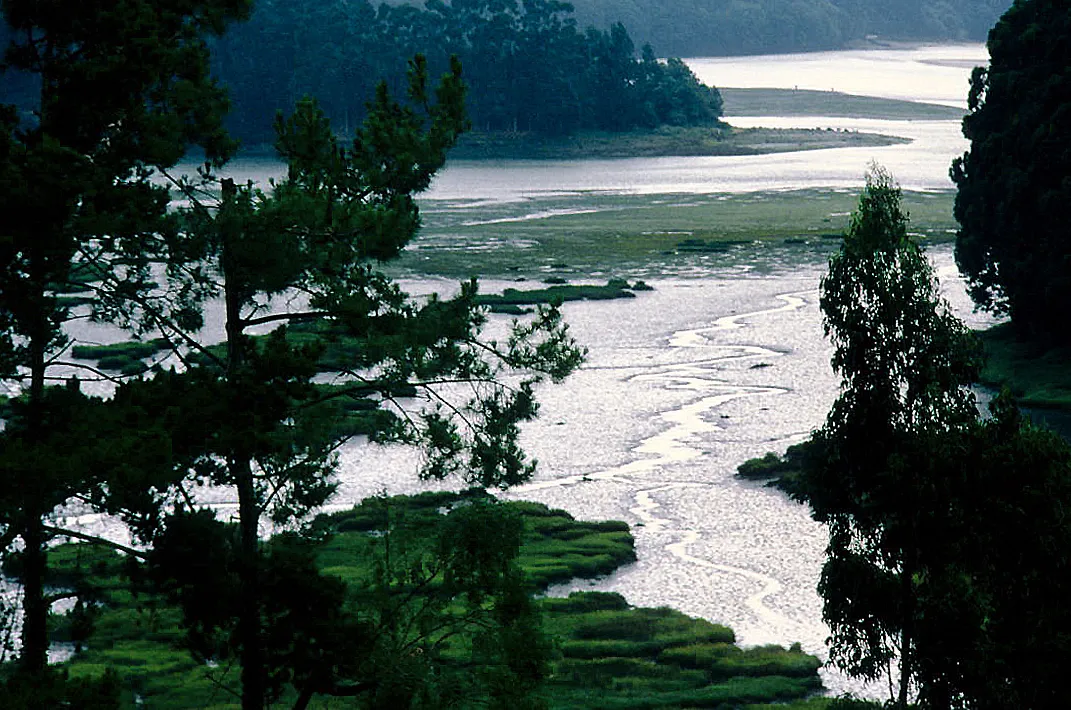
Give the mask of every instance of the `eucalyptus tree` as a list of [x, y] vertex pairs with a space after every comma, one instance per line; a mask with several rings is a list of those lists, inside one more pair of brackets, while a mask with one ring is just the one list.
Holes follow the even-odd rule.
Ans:
[[[583, 356], [555, 308], [544, 308], [531, 320], [515, 323], [502, 342], [480, 337], [486, 314], [477, 301], [476, 282], [463, 283], [454, 297], [409, 298], [383, 269], [416, 234], [420, 220], [414, 196], [426, 187], [467, 122], [459, 62], [432, 90], [422, 56], [410, 62], [408, 101], [396, 101], [381, 83], [351, 144], [342, 144], [314, 100], [302, 100], [292, 115], [276, 119], [277, 149], [287, 165], [287, 176], [263, 189], [202, 170], [197, 177], [173, 179], [187, 200], [159, 289], [145, 295], [104, 288], [110, 299], [102, 304], [170, 343], [183, 368], [156, 374], [131, 388], [139, 400], [168, 403], [177, 467], [172, 485], [186, 502], [156, 543], [197, 555], [205, 537], [181, 532], [205, 513], [188, 488], [196, 482], [230, 488], [238, 500], [233, 558], [220, 560], [215, 572], [194, 575], [158, 556], [158, 572], [183, 606], [203, 655], [217, 659], [237, 657], [241, 665], [242, 707], [253, 709], [278, 699], [294, 678], [279, 653], [295, 641], [278, 637], [282, 586], [268, 583], [280, 575], [278, 543], [261, 541], [262, 524], [269, 518], [281, 529], [294, 529], [335, 491], [336, 451], [355, 431], [339, 424], [344, 400], [367, 415], [365, 432], [375, 441], [395, 441], [423, 447], [423, 477], [442, 478], [455, 474], [480, 487], [505, 487], [527, 480], [535, 467], [518, 445], [519, 424], [536, 415], [535, 384], [545, 379], [560, 380], [578, 366]], [[340, 669], [298, 689], [300, 693], [353, 694], [361, 691], [337, 653], [319, 665]], [[201, 334], [202, 307], [214, 298], [221, 312], [224, 342], [215, 344], [211, 332]], [[232, 595], [212, 595], [233, 572]], [[224, 528], [206, 523], [198, 529], [224, 535]], [[330, 382], [313, 381], [324, 370], [334, 372]], [[308, 617], [320, 632], [331, 625]], [[293, 633], [307, 639], [310, 627]], [[337, 608], [338, 597], [320, 611]], [[325, 346], [335, 350], [327, 365]]]
[[824, 617], [831, 629], [831, 660], [851, 675], [876, 680], [896, 657], [900, 664], [899, 706], [906, 706], [911, 682], [917, 677], [918, 627], [935, 610], [920, 603], [949, 556], [947, 527], [959, 486], [949, 436], [972, 425], [976, 417], [974, 396], [966, 387], [976, 375], [980, 357], [973, 337], [940, 296], [937, 279], [922, 249], [908, 237], [899, 188], [883, 169], [871, 171], [840, 251], [833, 256], [820, 288], [825, 330], [835, 348], [831, 365], [842, 378], [841, 390], [822, 428], [813, 434], [819, 462], [804, 473], [800, 496], [810, 503], [814, 518], [829, 525], [829, 544], [819, 588], [824, 601]]
[[0, 299], [0, 350], [5, 378], [25, 399], [5, 428], [2, 458], [4, 484], [0, 502], [4, 548], [21, 539], [18, 570], [24, 589], [21, 665], [27, 672], [38, 674], [46, 667], [48, 598], [44, 586], [49, 513], [73, 494], [84, 490], [104, 472], [86, 466], [92, 458], [74, 451], [86, 439], [78, 413], [97, 407], [73, 385], [49, 388], [50, 367], [60, 362], [68, 342], [62, 328], [71, 311], [57, 293], [77, 278], [76, 255], [90, 245], [98, 256], [95, 269], [120, 268], [125, 290], [148, 288], [149, 258], [143, 240], [168, 231], [167, 189], [148, 180], [152, 166], [173, 166], [192, 142], [203, 146], [210, 161], [219, 160], [233, 148], [219, 124], [226, 98], [209, 76], [205, 36], [221, 33], [229, 22], [246, 16], [249, 0], [128, 0], [109, 4], [27, 0], [3, 0], [2, 9], [10, 42], [5, 49], [3, 69], [24, 89], [0, 113], [0, 180]]

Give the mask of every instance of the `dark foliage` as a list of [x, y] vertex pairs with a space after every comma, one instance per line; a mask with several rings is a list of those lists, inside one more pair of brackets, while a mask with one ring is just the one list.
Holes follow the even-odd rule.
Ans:
[[448, 69], [451, 55], [461, 59], [468, 88], [467, 109], [477, 130], [533, 131], [548, 134], [566, 134], [579, 129], [625, 130], [663, 125], [715, 125], [722, 112], [719, 92], [701, 85], [679, 59], [661, 63], [647, 48], [638, 59], [631, 38], [619, 23], [604, 31], [591, 28], [581, 32], [571, 15], [571, 6], [552, 0], [491, 0], [429, 1], [424, 8], [411, 4], [373, 6], [368, 0], [319, 2], [307, 0], [261, 0], [251, 21], [219, 42], [215, 50], [216, 71], [231, 90], [234, 108], [230, 125], [248, 144], [272, 140], [268, 118], [307, 94], [316, 96], [333, 123], [347, 132], [366, 115], [365, 101], [381, 77], [396, 91], [404, 89], [404, 77], [399, 70], [406, 58], [420, 52], [427, 55], [432, 76]]
[[953, 163], [951, 174], [958, 187], [954, 213], [961, 226], [956, 243], [957, 262], [970, 281], [971, 295], [979, 305], [999, 314], [1007, 313], [1022, 335], [1032, 339], [1068, 342], [1071, 332], [1062, 326], [1071, 297], [1071, 243], [1067, 238], [1065, 208], [1071, 198], [1071, 107], [1071, 79], [1067, 59], [1071, 54], [1071, 16], [1065, 3], [1053, 0], [1019, 0], [999, 21], [989, 36], [990, 67], [975, 69], [971, 79], [968, 116], [964, 119], [963, 132], [971, 142], [970, 151]]
[[[210, 78], [206, 36], [221, 33], [227, 24], [248, 14], [248, 0], [134, 0], [106, 4], [3, 0], [3, 73], [6, 89], [0, 115], [0, 375], [17, 380], [26, 402], [17, 412], [17, 421], [3, 432], [0, 456], [5, 485], [0, 502], [0, 549], [21, 538], [21, 578], [24, 588], [21, 662], [25, 670], [38, 675], [45, 669], [47, 646], [46, 624], [50, 601], [43, 587], [49, 536], [44, 520], [52, 508], [76, 492], [87, 496], [106, 469], [92, 467], [110, 435], [130, 438], [129, 430], [104, 428], [100, 418], [85, 415], [100, 404], [83, 397], [76, 386], [57, 388], [46, 387], [49, 368], [67, 345], [63, 329], [70, 304], [57, 295], [73, 285], [84, 286], [86, 273], [76, 262], [90, 252], [99, 258], [116, 260], [94, 270], [100, 277], [114, 265], [127, 292], [149, 288], [149, 242], [170, 230], [167, 189], [149, 180], [151, 167], [173, 165], [193, 143], [201, 146], [210, 160], [222, 160], [234, 147], [221, 128], [224, 94]], [[145, 451], [152, 451], [155, 435], [147, 434]], [[129, 441], [110, 447], [116, 454], [127, 448]], [[82, 431], [93, 423], [99, 426], [91, 434]]]
[[811, 51], [838, 48], [876, 34], [880, 40], [982, 40], [993, 23], [1010, 4], [1010, 0], [943, 0], [939, 2], [911, 0], [735, 0], [720, 2], [700, 0], [666, 3], [655, 0], [575, 0], [576, 12], [579, 21], [601, 26], [621, 21], [639, 41], [651, 43], [669, 53], [681, 56], [727, 55]]

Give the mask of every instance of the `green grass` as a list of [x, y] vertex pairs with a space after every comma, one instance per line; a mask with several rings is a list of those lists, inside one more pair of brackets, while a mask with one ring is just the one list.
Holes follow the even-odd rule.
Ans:
[[733, 116], [820, 116], [871, 119], [904, 120], [961, 120], [964, 114], [964, 109], [926, 103], [862, 96], [830, 91], [798, 90], [767, 88], [720, 88], [724, 102], [725, 118], [731, 124]]
[[[748, 265], [759, 271], [792, 267], [802, 262], [824, 262], [838, 245], [859, 199], [857, 190], [811, 189], [722, 195], [614, 195], [594, 193], [535, 198], [523, 204], [521, 214], [516, 203], [481, 205], [460, 209], [437, 209], [435, 202], [424, 207], [424, 230], [396, 264], [404, 271], [460, 278], [475, 276], [511, 279], [651, 277], [690, 273], [703, 264]], [[954, 192], [933, 193], [904, 192], [904, 204], [911, 217], [909, 229], [927, 243], [949, 241], [957, 228], [951, 213]]]
[[[552, 708], [621, 708], [740, 707], [748, 704], [803, 700], [818, 689], [817, 660], [795, 648], [765, 647], [745, 650], [735, 646], [732, 629], [667, 608], [633, 608], [618, 593], [578, 592], [567, 597], [538, 599], [545, 629], [559, 640], [545, 694]], [[236, 708], [237, 669], [213, 668], [198, 663], [183, 649], [178, 610], [148, 596], [133, 597], [123, 573], [127, 563], [116, 553], [79, 544], [54, 547], [50, 555], [52, 585], [85, 584], [95, 589], [98, 606], [96, 629], [86, 648], [66, 665], [73, 677], [96, 677], [111, 667], [119, 672], [124, 686], [123, 706], [161, 708]], [[525, 524], [519, 563], [536, 591], [563, 579], [608, 572], [635, 559], [632, 538], [624, 522], [579, 522], [563, 511], [532, 502], [505, 503]], [[370, 499], [354, 509], [317, 518], [315, 528], [336, 532], [320, 550], [320, 567], [358, 585], [371, 575], [372, 549], [389, 520], [415, 532], [411, 545], [431, 545], [444, 512], [488, 494], [478, 491]], [[70, 637], [70, 617], [58, 617], [54, 626], [56, 639]], [[310, 707], [356, 707], [347, 700], [315, 700]], [[824, 709], [825, 705], [798, 705], [809, 710]]]
[[[594, 522], [577, 521], [564, 511], [550, 509], [539, 503], [511, 502], [507, 506], [522, 515], [525, 523], [525, 535], [518, 562], [535, 591], [542, 591], [552, 584], [579, 578], [591, 578], [606, 574], [635, 560], [633, 540], [626, 524], [618, 521]], [[321, 551], [321, 564], [332, 573], [349, 580], [364, 579], [375, 538], [368, 534], [386, 528], [389, 515], [404, 515], [408, 524], [418, 529], [433, 530], [440, 517], [439, 510], [483, 493], [469, 492], [464, 494], [430, 493], [410, 497], [398, 496], [391, 499], [388, 506], [369, 501], [351, 510], [325, 517], [320, 522], [340, 531]]]
[[1007, 323], [995, 326], [979, 333], [987, 356], [987, 361], [981, 377], [982, 383], [995, 388], [1008, 387], [1022, 406], [1040, 408], [1071, 410], [1071, 347], [1052, 347], [1021, 341], [1017, 338], [1011, 324]]
[[667, 126], [648, 131], [624, 132], [583, 132], [563, 137], [553, 137], [524, 132], [474, 132], [463, 135], [449, 155], [452, 160], [550, 159], [555, 160], [682, 156], [748, 155], [855, 146], [879, 146], [905, 142], [900, 138], [875, 134], [798, 129], [736, 129], [723, 125], [708, 127], [677, 127]]
[[72, 354], [75, 358], [93, 361], [100, 369], [118, 372], [125, 374], [138, 374], [148, 369], [145, 360], [165, 351], [169, 348], [168, 342], [161, 338], [143, 341], [135, 340], [97, 346], [75, 345], [72, 349]]
[[641, 281], [631, 284], [623, 279], [612, 279], [602, 286], [596, 285], [555, 283], [545, 288], [523, 290], [508, 288], [501, 294], [483, 294], [476, 297], [479, 303], [488, 307], [491, 312], [520, 315], [531, 311], [521, 307], [526, 305], [545, 304], [582, 300], [609, 300], [635, 297], [635, 291], [652, 290], [650, 286]]
[[847, 698], [811, 697], [801, 700], [797, 700], [786, 703], [748, 705], [743, 710], [881, 710], [885, 707], [882, 703], [871, 701], [864, 701]]
[[736, 475], [741, 479], [756, 481], [765, 481], [767, 486], [777, 488], [789, 494], [795, 493], [798, 489], [798, 480], [802, 474], [813, 445], [811, 441], [807, 440], [789, 447], [782, 456], [770, 451], [762, 457], [750, 459], [738, 466]]
[[820, 661], [795, 647], [788, 649], [772, 646], [744, 650], [734, 645], [734, 634], [729, 628], [687, 616], [669, 608], [632, 608], [618, 595], [603, 593], [575, 593], [564, 599], [544, 599], [542, 605], [546, 626], [559, 638], [562, 659], [556, 663], [550, 686], [551, 708], [625, 708], [738, 707], [750, 703], [803, 699], [820, 687], [816, 671]]

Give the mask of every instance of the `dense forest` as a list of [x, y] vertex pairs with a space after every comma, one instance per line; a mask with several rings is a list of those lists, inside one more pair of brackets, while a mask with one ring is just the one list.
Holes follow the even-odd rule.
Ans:
[[[716, 124], [721, 114], [721, 98], [716, 89], [702, 86], [680, 60], [659, 61], [654, 57], [741, 54], [839, 48], [872, 34], [884, 39], [981, 39], [1007, 5], [1007, 0], [948, 0], [934, 4], [908, 0], [890, 5], [869, 0], [798, 0], [788, 3], [765, 0], [695, 1], [667, 5], [644, 0], [581, 0], [574, 5], [553, 0], [469, 0], [373, 3], [369, 0], [266, 0], [256, 3], [251, 19], [212, 43], [214, 72], [229, 89], [232, 106], [227, 127], [248, 146], [272, 142], [271, 117], [306, 95], [316, 96], [328, 116], [345, 132], [365, 116], [365, 101], [382, 78], [395, 90], [404, 90], [407, 60], [418, 53], [426, 54], [432, 76], [446, 72], [451, 54], [460, 57], [468, 87], [467, 106], [475, 130], [531, 131], [560, 135], [582, 130], [627, 130]], [[8, 71], [1, 81], [4, 95], [15, 96], [34, 93], [17, 74]]]
[[374, 7], [369, 1], [262, 0], [248, 23], [236, 28], [214, 46], [215, 70], [230, 90], [233, 104], [230, 127], [247, 143], [271, 140], [270, 117], [307, 94], [316, 96], [328, 115], [346, 130], [364, 115], [364, 102], [382, 78], [394, 89], [403, 87], [407, 59], [419, 53], [427, 56], [432, 76], [444, 72], [452, 55], [460, 57], [468, 90], [466, 105], [475, 130], [522, 130], [561, 135], [582, 129], [626, 130], [664, 125], [714, 125], [722, 112], [718, 91], [701, 85], [679, 59], [661, 63], [649, 47], [639, 52], [622, 24], [611, 24], [608, 30], [580, 29], [567, 4], [546, 0], [519, 3], [477, 0], [448, 3], [431, 0], [423, 7], [404, 5]]
[[984, 40], [989, 29], [1010, 4], [1010, 0], [896, 0], [892, 2], [875, 0], [698, 0], [666, 3], [650, 0], [576, 0], [574, 4], [579, 22], [602, 26], [610, 22], [622, 22], [639, 42], [648, 42], [667, 54], [677, 56], [732, 55], [824, 50], [840, 48], [871, 35], [880, 40]]
[[[262, 0], [255, 4], [251, 19], [212, 41], [212, 71], [229, 91], [231, 108], [226, 125], [247, 147], [274, 141], [272, 121], [277, 111], [289, 111], [304, 95], [312, 96], [345, 135], [366, 116], [366, 102], [382, 80], [395, 92], [405, 93], [408, 60], [418, 54], [426, 56], [431, 77], [449, 71], [451, 55], [461, 59], [467, 91], [466, 108], [476, 131], [530, 131], [561, 136], [582, 129], [616, 131], [653, 128], [661, 125], [690, 126], [718, 125], [722, 103], [718, 90], [702, 85], [679, 59], [660, 61], [651, 47], [637, 47], [621, 23], [607, 23], [608, 29], [580, 28], [569, 5], [552, 0], [517, 2], [475, 0], [447, 3], [431, 0], [425, 6], [373, 4], [367, 0]], [[33, 102], [37, 89], [26, 75], [11, 70], [0, 75], [1, 92], [22, 106]], [[8, 44], [8, 28], [0, 26], [0, 46]]]

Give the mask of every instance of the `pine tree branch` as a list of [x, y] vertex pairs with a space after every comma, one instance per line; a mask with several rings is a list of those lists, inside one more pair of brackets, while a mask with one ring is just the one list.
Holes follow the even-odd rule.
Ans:
[[74, 538], [89, 543], [104, 546], [142, 560], [148, 559], [148, 553], [98, 536], [67, 529], [46, 525], [42, 528], [45, 532], [54, 536]]
[[[49, 361], [49, 366], [54, 365], [63, 366], [85, 370], [93, 373], [99, 376], [103, 380], [111, 382], [117, 385], [123, 383], [124, 379], [109, 374], [95, 367], [81, 363], [57, 360]], [[56, 378], [59, 379], [67, 379], [65, 378]]]
[[243, 319], [241, 322], [242, 327], [250, 327], [273, 322], [284, 321], [290, 322], [297, 321], [307, 321], [314, 320], [329, 315], [325, 311], [309, 311], [307, 312], [277, 314], [255, 318]]

